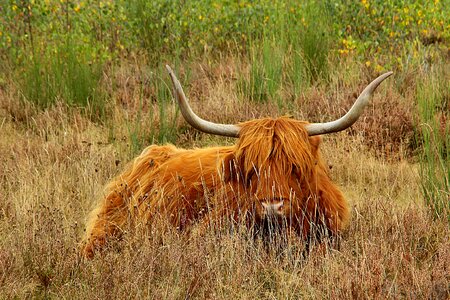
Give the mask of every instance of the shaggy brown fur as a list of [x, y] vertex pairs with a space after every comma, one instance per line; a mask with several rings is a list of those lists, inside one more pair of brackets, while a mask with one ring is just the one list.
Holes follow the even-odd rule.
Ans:
[[181, 229], [188, 227], [192, 222], [198, 222], [202, 228], [218, 224], [225, 219], [242, 220], [253, 224], [263, 222], [267, 217], [267, 211], [263, 206], [272, 203], [283, 203], [277, 207], [275, 219], [286, 224], [300, 236], [307, 239], [322, 232], [332, 235], [338, 234], [348, 219], [349, 212], [342, 194], [329, 178], [318, 148], [320, 143], [320, 137], [309, 137], [304, 127], [307, 123], [283, 117], [276, 119], [263, 119], [250, 121], [239, 124], [241, 128], [239, 140], [235, 146], [187, 150], [170, 145], [162, 146], [150, 146], [128, 166], [126, 170], [108, 185], [106, 197], [100, 201], [90, 218], [82, 252], [85, 256], [90, 257], [107, 242], [108, 237], [117, 235], [132, 222], [151, 223], [157, 215], [165, 217], [175, 226]]

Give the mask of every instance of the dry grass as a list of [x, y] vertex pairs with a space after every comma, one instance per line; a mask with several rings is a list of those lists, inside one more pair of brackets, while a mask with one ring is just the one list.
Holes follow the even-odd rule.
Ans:
[[[124, 239], [113, 244], [105, 254], [88, 262], [78, 258], [77, 247], [84, 228], [85, 219], [108, 180], [120, 171], [131, 157], [126, 137], [127, 127], [122, 110], [136, 110], [137, 92], [116, 92], [114, 143], [108, 128], [90, 122], [75, 110], [60, 105], [42, 112], [23, 104], [17, 104], [14, 91], [0, 92], [0, 298], [49, 298], [87, 299], [91, 298], [214, 299], [299, 299], [375, 299], [396, 298], [419, 299], [448, 299], [450, 287], [449, 267], [450, 257], [450, 237], [448, 223], [430, 218], [421, 195], [417, 166], [409, 162], [400, 150], [403, 140], [397, 140], [396, 161], [371, 151], [370, 130], [361, 125], [363, 132], [341, 133], [325, 137], [322, 148], [333, 178], [342, 188], [352, 207], [352, 219], [342, 238], [340, 250], [333, 250], [326, 254], [314, 250], [307, 259], [302, 256], [303, 244], [293, 238], [285, 247], [265, 247], [260, 241], [251, 239], [245, 231], [208, 233], [204, 236], [187, 236], [161, 224], [148, 231], [125, 235]], [[356, 81], [331, 83], [328, 91], [318, 86], [305, 92], [304, 97], [284, 109], [240, 102], [233, 87], [234, 68], [205, 69], [200, 67], [194, 72], [195, 80], [191, 88], [194, 95], [193, 106], [200, 114], [216, 121], [237, 121], [264, 115], [277, 115], [294, 112], [295, 116], [310, 116], [315, 108], [321, 113], [340, 114], [343, 99], [354, 92]], [[177, 142], [187, 147], [229, 143], [233, 141], [199, 134], [185, 128]], [[379, 103], [400, 96], [388, 81], [377, 93], [374, 102]], [[315, 92], [320, 104], [304, 100]], [[124, 70], [114, 76], [132, 76]], [[334, 97], [340, 99], [335, 103], [326, 100]], [[125, 86], [131, 82], [118, 78]], [[179, 126], [187, 126], [180, 119]], [[382, 123], [378, 130], [386, 129]]]

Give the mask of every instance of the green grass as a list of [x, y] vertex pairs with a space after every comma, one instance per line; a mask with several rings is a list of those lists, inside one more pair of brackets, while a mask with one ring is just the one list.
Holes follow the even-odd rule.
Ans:
[[[131, 155], [135, 155], [141, 152], [148, 145], [158, 143], [156, 144], [174, 143], [178, 135], [176, 123], [178, 116], [178, 108], [172, 100], [172, 88], [168, 79], [162, 77], [162, 68], [155, 71], [146, 71], [151, 75], [139, 83], [138, 87], [138, 102], [135, 114], [126, 116], [126, 122], [127, 134], [130, 145]], [[156, 92], [149, 98], [145, 98], [144, 91], [146, 87]], [[109, 123], [108, 126], [114, 133], [114, 128], [115, 124]], [[144, 107], [147, 107], [148, 112], [144, 112]]]
[[[154, 84], [157, 91], [156, 96], [156, 100], [158, 105], [159, 113], [159, 129], [157, 133], [153, 133], [153, 141], [159, 143], [175, 143], [177, 136], [177, 131], [176, 122], [178, 115], [178, 108], [177, 104], [172, 101], [173, 98], [172, 93], [172, 87], [167, 81], [160, 78], [155, 79]], [[161, 73], [165, 71], [161, 71]]]
[[296, 39], [294, 30], [291, 30], [290, 35], [293, 35], [294, 47], [301, 50], [303, 60], [305, 64], [306, 74], [308, 74], [308, 78], [313, 82], [319, 79], [327, 79], [328, 73], [328, 63], [331, 46], [332, 48], [331, 16], [328, 11], [328, 7], [321, 2], [309, 1], [305, 8], [304, 15], [302, 18], [302, 26], [298, 33], [298, 37]]
[[300, 3], [296, 1], [218, 1], [206, 0], [178, 3], [164, 0], [150, 1], [63, 1], [5, 2], [0, 20], [0, 58], [4, 65], [11, 65], [14, 75], [24, 75], [28, 77], [16, 83], [30, 100], [46, 108], [57, 100], [81, 106], [104, 101], [91, 93], [105, 61], [109, 65], [120, 64], [120, 59], [141, 60], [152, 67], [157, 67], [163, 62], [172, 61], [194, 62], [204, 58], [210, 61], [217, 61], [228, 55], [239, 55], [252, 64], [249, 77], [244, 77], [243, 92], [246, 98], [258, 102], [275, 101], [280, 105], [280, 94], [295, 99], [305, 87], [319, 80], [328, 80], [330, 69], [339, 65], [342, 58], [353, 57], [356, 63], [363, 63], [373, 73], [395, 68], [417, 68], [419, 61], [409, 66], [410, 57], [421, 55], [417, 43], [437, 48], [436, 55], [444, 55], [450, 40], [450, 27], [445, 25], [450, 16], [450, 6], [443, 5], [442, 1], [411, 1], [405, 4], [396, 1], [383, 3], [367, 1], [351, 2], [341, 0], [324, 2], [311, 0]]
[[102, 64], [91, 60], [81, 49], [76, 50], [72, 42], [68, 41], [53, 51], [49, 50], [36, 51], [29, 59], [28, 64], [23, 68], [23, 73], [17, 74], [17, 80], [19, 89], [23, 95], [24, 99], [33, 103], [42, 108], [47, 108], [59, 101], [75, 107], [87, 108], [90, 115], [94, 118], [100, 118], [105, 114], [106, 108], [106, 103], [101, 92], [100, 84], [103, 68]]
[[450, 214], [450, 128], [449, 124], [450, 92], [450, 88], [448, 80], [449, 72], [443, 67], [432, 68], [428, 73], [428, 76], [418, 84], [417, 97], [417, 101], [419, 113], [420, 129], [419, 141], [422, 145], [421, 162], [421, 181], [425, 200], [434, 216], [439, 217], [449, 218]]
[[282, 78], [283, 58], [282, 50], [278, 47], [273, 38], [268, 38], [263, 40], [261, 47], [253, 46], [252, 49], [250, 68], [248, 76], [242, 74], [240, 78], [238, 87], [244, 99], [260, 103], [277, 100], [277, 94], [281, 87]]
[[[248, 76], [243, 75], [239, 80], [239, 87], [244, 98], [257, 102], [265, 102], [270, 101], [277, 103], [279, 107], [283, 106], [282, 96], [287, 96], [288, 99], [295, 99], [305, 87], [319, 80], [327, 80], [328, 76], [330, 50], [332, 45], [331, 38], [331, 18], [326, 6], [314, 1], [309, 1], [303, 7], [301, 20], [282, 11], [274, 15], [276, 22], [267, 25], [260, 39], [253, 40], [249, 43], [250, 55], [250, 68]], [[322, 22], [318, 23], [319, 18]]]

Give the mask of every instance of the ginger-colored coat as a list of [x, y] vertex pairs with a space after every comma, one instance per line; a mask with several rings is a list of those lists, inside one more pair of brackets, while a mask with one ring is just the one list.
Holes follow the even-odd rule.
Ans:
[[331, 235], [337, 235], [348, 220], [349, 210], [341, 192], [330, 180], [319, 152], [320, 136], [309, 137], [305, 127], [308, 123], [282, 117], [275, 119], [262, 119], [245, 122], [240, 124], [239, 138], [235, 146], [215, 147], [188, 150], [169, 145], [148, 147], [118, 176], [107, 187], [106, 197], [101, 200], [90, 216], [82, 250], [84, 256], [90, 257], [107, 242], [109, 237], [117, 235], [132, 222], [150, 225], [157, 215], [165, 218], [176, 227], [182, 229], [188, 228], [194, 223], [199, 223], [201, 227], [218, 226], [223, 219], [242, 220], [251, 223], [259, 223], [270, 217], [282, 222], [292, 229], [302, 238], [307, 239], [321, 231]]

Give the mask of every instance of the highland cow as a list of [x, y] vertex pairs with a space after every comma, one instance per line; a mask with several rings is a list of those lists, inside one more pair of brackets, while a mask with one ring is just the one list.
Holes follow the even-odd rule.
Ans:
[[91, 257], [107, 243], [108, 239], [121, 234], [126, 227], [133, 223], [150, 225], [157, 216], [161, 216], [181, 230], [194, 226], [205, 228], [217, 226], [227, 220], [252, 224], [261, 224], [270, 219], [307, 241], [314, 237], [320, 240], [324, 235], [332, 237], [338, 235], [348, 221], [349, 209], [341, 191], [330, 179], [319, 151], [320, 139], [317, 135], [340, 131], [349, 127], [358, 119], [372, 94], [379, 84], [393, 73], [390, 72], [380, 76], [366, 87], [347, 114], [335, 121], [324, 123], [310, 123], [285, 117], [257, 119], [233, 125], [211, 123], [198, 117], [191, 109], [180, 84], [171, 69], [167, 66], [174, 88], [174, 95], [180, 106], [183, 116], [194, 128], [207, 133], [238, 138], [236, 145], [186, 150], [170, 145], [148, 147], [115, 179], [106, 187], [106, 195], [91, 214], [88, 224], [82, 250], [84, 256]]

